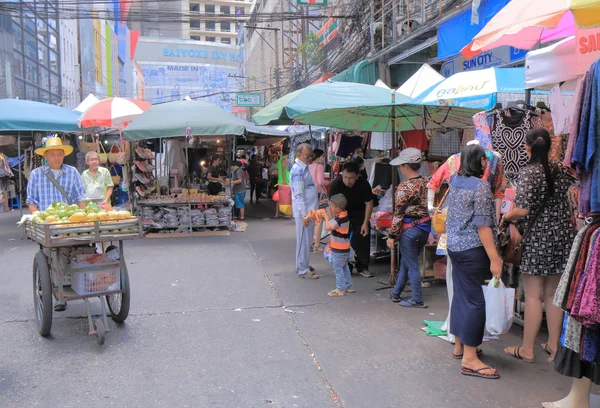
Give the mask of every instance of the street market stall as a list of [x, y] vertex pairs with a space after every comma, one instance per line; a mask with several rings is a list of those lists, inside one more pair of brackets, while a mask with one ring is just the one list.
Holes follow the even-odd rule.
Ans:
[[155, 105], [135, 119], [122, 131], [125, 139], [136, 143], [132, 180], [135, 191], [135, 211], [143, 217], [144, 226], [150, 233], [147, 237], [224, 235], [229, 233], [232, 209], [229, 183], [223, 183], [225, 188], [219, 195], [209, 195], [205, 186], [206, 167], [219, 158], [224, 164], [219, 168], [212, 168], [224, 179], [229, 179], [230, 164], [234, 157], [237, 138], [258, 139], [262, 138], [283, 137], [284, 133], [265, 128], [257, 129], [255, 125], [240, 120], [216, 106], [198, 101], [180, 101]]

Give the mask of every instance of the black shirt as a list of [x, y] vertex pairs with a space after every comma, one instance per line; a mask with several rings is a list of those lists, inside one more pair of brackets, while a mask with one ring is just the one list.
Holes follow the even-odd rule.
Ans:
[[[217, 178], [219, 177], [219, 173], [215, 165], [208, 167], [208, 171], [207, 174], [208, 174], [213, 178]], [[211, 181], [209, 180], [209, 182], [213, 182]]]
[[351, 187], [346, 186], [343, 182], [342, 176], [340, 174], [331, 184], [329, 190], [329, 198], [336, 194], [343, 194], [347, 201], [347, 211], [350, 218], [359, 218], [364, 219], [366, 204], [374, 199], [371, 186], [367, 180], [361, 176], [358, 177], [356, 183]]

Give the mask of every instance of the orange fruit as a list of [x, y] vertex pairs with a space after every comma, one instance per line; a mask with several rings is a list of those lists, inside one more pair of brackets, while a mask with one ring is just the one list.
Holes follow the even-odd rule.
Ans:
[[108, 213], [104, 211], [101, 211], [97, 213], [97, 216], [98, 220], [108, 220], [109, 218], [109, 213]]
[[98, 220], [98, 214], [94, 213], [89, 213], [88, 215], [87, 213], [86, 220], [89, 221], [94, 221]]
[[72, 222], [82, 222], [86, 220], [86, 213], [84, 212], [77, 212], [75, 213], [69, 217], [69, 221]]
[[45, 219], [46, 223], [56, 223], [58, 219], [57, 218], [55, 215], [50, 215]]

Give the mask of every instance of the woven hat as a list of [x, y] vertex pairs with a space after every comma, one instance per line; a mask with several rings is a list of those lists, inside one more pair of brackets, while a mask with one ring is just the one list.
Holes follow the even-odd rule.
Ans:
[[45, 146], [34, 150], [37, 155], [43, 156], [46, 151], [51, 150], [62, 150], [65, 154], [65, 156], [71, 154], [73, 151], [73, 147], [69, 145], [63, 145], [61, 137], [54, 137], [50, 138], [47, 138], [45, 142]]

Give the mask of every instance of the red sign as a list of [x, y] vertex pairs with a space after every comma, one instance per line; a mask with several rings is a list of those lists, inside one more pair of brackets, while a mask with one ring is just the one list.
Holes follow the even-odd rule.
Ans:
[[600, 29], [596, 28], [591, 29], [577, 29], [576, 32], [576, 60], [578, 64], [592, 64], [600, 55]]

